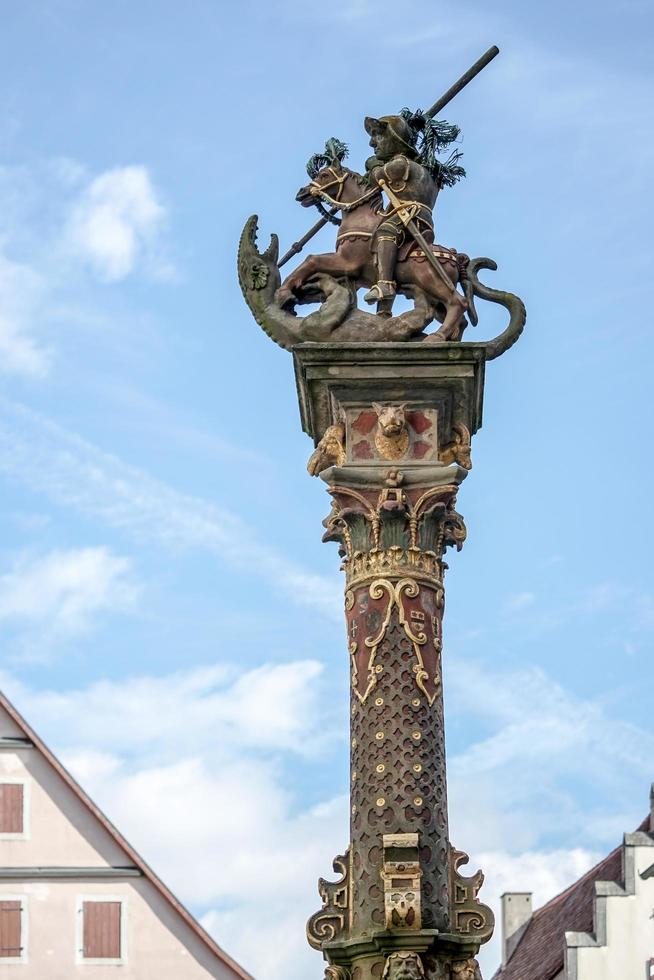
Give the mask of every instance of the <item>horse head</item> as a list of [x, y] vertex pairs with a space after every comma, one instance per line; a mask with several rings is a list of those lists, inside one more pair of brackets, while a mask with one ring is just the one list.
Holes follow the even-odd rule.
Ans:
[[345, 167], [338, 160], [334, 160], [317, 172], [309, 184], [301, 188], [296, 195], [296, 201], [305, 207], [315, 205], [319, 202], [331, 206], [347, 208], [369, 199], [381, 193], [377, 188], [371, 188], [365, 177]]
[[349, 173], [338, 160], [334, 160], [319, 170], [308, 185], [301, 187], [296, 196], [296, 201], [305, 207], [315, 205], [316, 201], [323, 199], [323, 194], [335, 201], [339, 201]]

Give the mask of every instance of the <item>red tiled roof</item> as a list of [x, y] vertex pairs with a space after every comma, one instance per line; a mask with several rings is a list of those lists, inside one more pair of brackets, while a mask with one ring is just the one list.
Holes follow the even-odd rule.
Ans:
[[[623, 847], [619, 846], [575, 883], [540, 909], [535, 912], [519, 942], [505, 966], [495, 973], [493, 980], [554, 980], [564, 967], [565, 949], [565, 931], [593, 933], [595, 882], [600, 881], [615, 882], [623, 886]], [[649, 825], [649, 816], [638, 829], [647, 830]]]

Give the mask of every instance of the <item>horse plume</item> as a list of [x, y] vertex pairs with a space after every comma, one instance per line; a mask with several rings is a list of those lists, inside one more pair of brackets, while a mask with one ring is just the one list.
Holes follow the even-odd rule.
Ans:
[[337, 162], [340, 163], [348, 156], [349, 152], [348, 145], [333, 136], [326, 141], [324, 151], [313, 155], [309, 160], [306, 167], [309, 177], [314, 179], [319, 172], [325, 167], [333, 164]]

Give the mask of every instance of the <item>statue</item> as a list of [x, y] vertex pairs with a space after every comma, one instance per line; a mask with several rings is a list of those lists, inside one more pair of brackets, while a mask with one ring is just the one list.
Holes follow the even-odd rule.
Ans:
[[470, 958], [464, 961], [455, 961], [452, 965], [451, 969], [452, 975], [452, 980], [482, 980], [481, 973], [477, 960], [474, 958]]
[[[434, 209], [440, 194], [465, 176], [456, 145], [459, 129], [439, 117], [444, 106], [499, 52], [494, 47], [430, 108], [365, 118], [372, 154], [359, 171], [346, 167], [347, 145], [334, 137], [307, 164], [308, 179], [295, 196], [301, 207], [318, 209], [321, 219], [280, 258], [277, 236], [263, 252], [256, 247], [257, 217], [251, 217], [242, 232], [238, 258], [239, 281], [248, 306], [264, 331], [293, 356], [302, 425], [315, 447], [307, 463], [308, 473], [324, 482], [332, 501], [322, 540], [336, 543], [345, 579], [344, 605], [350, 680], [350, 794], [348, 847], [333, 861], [335, 879], [318, 879], [321, 906], [307, 922], [307, 940], [326, 960], [325, 980], [482, 980], [475, 955], [493, 935], [494, 913], [479, 897], [484, 872], [461, 874], [468, 855], [454, 847], [449, 836], [442, 671], [446, 557], [449, 548], [460, 550], [468, 532], [456, 506], [458, 489], [472, 467], [471, 441], [482, 422], [485, 364], [511, 348], [523, 330], [527, 313], [519, 297], [480, 282], [480, 271], [497, 267], [490, 258], [471, 258], [435, 232]], [[479, 343], [460, 343], [468, 324], [476, 325], [479, 298], [500, 304], [509, 312], [509, 322], [498, 337]], [[333, 250], [305, 256], [282, 282], [281, 268], [329, 223], [337, 226]], [[400, 311], [398, 295], [409, 300]]]
[[[363, 174], [344, 166], [348, 146], [336, 138], [327, 139], [324, 151], [313, 155], [307, 166], [310, 182], [299, 189], [295, 199], [305, 208], [316, 207], [323, 217], [280, 261], [276, 235], [262, 254], [256, 246], [257, 216], [248, 220], [241, 237], [238, 262], [240, 286], [256, 320], [275, 341], [287, 349], [306, 341], [338, 343], [401, 341], [413, 340], [426, 343], [459, 342], [469, 322], [477, 325], [476, 297], [503, 305], [511, 315], [506, 331], [488, 345], [487, 359], [497, 356], [513, 344], [524, 328], [524, 306], [517, 296], [487, 286], [477, 278], [480, 269], [496, 269], [496, 264], [488, 258], [471, 259], [453, 247], [435, 244], [433, 209], [440, 191], [464, 177], [460, 150], [450, 151], [459, 136], [459, 128], [436, 117], [442, 108], [498, 53], [493, 47], [427, 112], [402, 109], [400, 113], [364, 119], [373, 152]], [[329, 221], [339, 226], [334, 251], [309, 255], [282, 283], [280, 269]], [[413, 301], [413, 308], [393, 316], [394, 299], [399, 292]], [[377, 306], [374, 314], [357, 307], [357, 289], [368, 288], [363, 300]], [[299, 317], [298, 307], [318, 303], [320, 309]], [[434, 320], [441, 324], [435, 332], [424, 332]]]
[[310, 475], [315, 476], [331, 465], [342, 466], [346, 461], [345, 440], [345, 426], [340, 422], [328, 427], [311, 456], [307, 464], [307, 469]]
[[[406, 209], [422, 234], [423, 241], [431, 247], [434, 237], [433, 208], [438, 194], [445, 181], [445, 173], [452, 182], [464, 174], [464, 170], [456, 165], [461, 153], [454, 153], [446, 165], [439, 163], [436, 154], [437, 150], [458, 137], [458, 128], [443, 123], [438, 127], [422, 113], [410, 114], [406, 109], [402, 114], [382, 117], [378, 119], [367, 117], [364, 126], [371, 137], [370, 144], [376, 152], [365, 164], [373, 186], [386, 187], [393, 195], [388, 209], [380, 211], [381, 221], [372, 239], [372, 251], [376, 258], [378, 281], [363, 298], [370, 303], [392, 299], [396, 292], [395, 272], [400, 245], [406, 245], [405, 253], [415, 252], [417, 243], [412, 236], [407, 237], [405, 223], [401, 216], [401, 209]], [[423, 140], [422, 153], [417, 151], [418, 133], [429, 131], [431, 138]], [[460, 294], [456, 292], [461, 316], [467, 305]], [[389, 313], [384, 305], [382, 313]]]
[[420, 956], [414, 952], [406, 951], [391, 953], [387, 959], [382, 976], [382, 980], [424, 980], [425, 976], [425, 971]]

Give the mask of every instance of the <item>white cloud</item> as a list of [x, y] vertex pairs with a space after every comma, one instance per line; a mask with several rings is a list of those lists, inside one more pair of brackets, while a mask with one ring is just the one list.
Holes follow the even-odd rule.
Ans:
[[94, 178], [74, 202], [64, 237], [67, 245], [77, 256], [88, 263], [101, 280], [114, 283], [127, 277], [142, 263], [152, 270], [163, 271], [156, 254], [158, 239], [165, 223], [166, 211], [158, 199], [147, 167], [133, 165], [107, 171]]
[[313, 574], [281, 553], [258, 541], [249, 525], [233, 514], [201, 499], [182, 494], [91, 444], [25, 407], [0, 399], [0, 470], [59, 503], [100, 519], [110, 526], [123, 529], [139, 540], [153, 541], [169, 549], [193, 549], [213, 554], [231, 566], [263, 579], [278, 592], [331, 618], [341, 616], [342, 601], [340, 585], [335, 578]]
[[0, 253], [0, 372], [40, 378], [47, 373], [50, 357], [48, 351], [37, 342], [30, 332], [33, 317], [39, 306], [44, 286], [41, 277], [29, 266], [11, 261]]
[[[325, 743], [325, 722], [320, 700], [322, 666], [312, 661], [261, 666], [244, 672], [222, 666], [192, 670], [162, 677], [145, 677], [95, 684], [85, 689], [60, 692], [34, 692], [5, 673], [2, 686], [24, 714], [55, 747], [63, 761], [172, 889], [193, 907], [221, 910], [207, 913], [207, 922], [223, 945], [261, 979], [282, 976], [298, 980], [319, 967], [320, 957], [307, 947], [304, 932], [305, 920], [321, 906], [316, 884], [320, 875], [329, 875], [332, 858], [345, 847], [348, 820], [346, 796], [336, 796], [316, 805], [306, 802], [298, 788], [297, 770], [288, 764], [304, 755], [306, 764], [318, 768], [333, 737]], [[249, 941], [253, 925], [273, 942], [276, 954], [270, 957], [264, 944]], [[281, 919], [289, 925], [283, 942], [274, 939]]]
[[[456, 659], [449, 667], [447, 682], [449, 714], [465, 713], [474, 720], [477, 733], [474, 741], [450, 757], [452, 823], [464, 844], [472, 838], [478, 851], [506, 847], [507, 835], [514, 849], [528, 850], [552, 834], [559, 840], [582, 842], [585, 847], [603, 846], [607, 841], [603, 815], [610, 811], [624, 831], [628, 823], [640, 819], [637, 808], [651, 777], [651, 760], [654, 755], [654, 735], [631, 723], [611, 717], [599, 701], [576, 696], [536, 668], [503, 672], [485, 668], [477, 663]], [[477, 802], [485, 814], [482, 826], [469, 811], [469, 787], [474, 786]], [[578, 800], [587, 798], [583, 810]]]
[[102, 680], [84, 689], [64, 692], [31, 692], [8, 677], [6, 683], [34, 717], [43, 718], [56, 727], [59, 741], [68, 744], [82, 743], [90, 752], [102, 751], [109, 745], [114, 752], [129, 754], [133, 749], [157, 764], [168, 760], [176, 751], [194, 756], [205, 746], [211, 746], [212, 757], [230, 757], [235, 747], [268, 752], [283, 750], [301, 754], [310, 754], [318, 750], [324, 738], [318, 700], [323, 666], [314, 660], [300, 660], [289, 663], [267, 664], [247, 670], [221, 664], [181, 671], [160, 677], [143, 676], [115, 682]]
[[[264, 665], [245, 671], [232, 664], [192, 669], [165, 676], [100, 682], [83, 689], [59, 692], [30, 690], [6, 674], [1, 680], [12, 698], [54, 744], [67, 765], [179, 896], [197, 910], [220, 942], [261, 980], [299, 980], [320, 969], [320, 957], [306, 946], [305, 921], [318, 908], [317, 877], [330, 877], [331, 859], [347, 844], [347, 796], [339, 795], [327, 751], [336, 743], [344, 758], [347, 752], [345, 732], [335, 732], [326, 721], [328, 706], [323, 694], [324, 672], [316, 661]], [[506, 890], [532, 890], [537, 907], [570, 884], [638, 822], [628, 810], [645, 806], [652, 747], [646, 733], [611, 720], [596, 702], [575, 697], [538, 671], [503, 673], [456, 661], [447, 684], [449, 720], [473, 718], [487, 729], [449, 759], [452, 841], [473, 855], [468, 873], [481, 866], [487, 875], [481, 898], [498, 909], [499, 895]], [[323, 802], [306, 801], [302, 788], [309, 783], [299, 766], [321, 772]], [[587, 778], [598, 784], [601, 798], [579, 810], [579, 780]], [[486, 976], [498, 963], [500, 930], [481, 956]]]
[[62, 298], [68, 328], [78, 314], [74, 298], [86, 284], [82, 273], [87, 266], [102, 282], [117, 282], [138, 271], [154, 279], [169, 280], [177, 277], [173, 265], [167, 257], [165, 236], [167, 213], [155, 190], [147, 167], [135, 165], [115, 168], [91, 177], [80, 162], [67, 158], [55, 158], [30, 166], [0, 167], [0, 373], [39, 378], [48, 373], [54, 352], [39, 339], [47, 330], [52, 331], [58, 309]]
[[[496, 917], [496, 928], [492, 940], [482, 948], [479, 960], [484, 977], [490, 977], [501, 961], [501, 896], [504, 892], [519, 891], [533, 892], [533, 909], [540, 907], [579, 878], [604, 855], [581, 848], [535, 851], [513, 854], [505, 850], [482, 852], [479, 856], [479, 863], [483, 869], [486, 877], [480, 897], [484, 902], [492, 907]], [[473, 872], [465, 867], [461, 870], [467, 875]]]
[[131, 577], [129, 560], [113, 555], [107, 548], [98, 547], [53, 552], [40, 556], [23, 556], [16, 560], [11, 570], [0, 576], [0, 626], [21, 632], [34, 645], [38, 633], [38, 650], [43, 654], [47, 653], [50, 644], [59, 639], [89, 631], [98, 614], [131, 608], [138, 595], [138, 589]]

